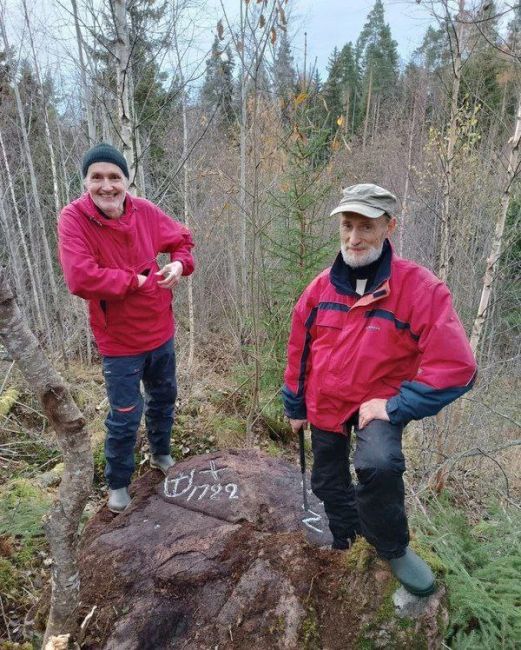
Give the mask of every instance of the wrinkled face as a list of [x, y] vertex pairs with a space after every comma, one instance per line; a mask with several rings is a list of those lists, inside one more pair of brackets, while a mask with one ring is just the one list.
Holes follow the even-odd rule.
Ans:
[[90, 165], [87, 171], [87, 175], [84, 181], [85, 188], [98, 208], [110, 218], [119, 218], [124, 213], [124, 203], [128, 182], [122, 170], [116, 164], [105, 162], [97, 162]]
[[378, 218], [369, 218], [352, 212], [345, 212], [340, 214], [340, 229], [341, 251], [344, 262], [353, 268], [364, 266], [377, 260], [382, 251], [384, 240], [392, 234], [397, 226], [395, 217], [389, 218], [384, 215]]

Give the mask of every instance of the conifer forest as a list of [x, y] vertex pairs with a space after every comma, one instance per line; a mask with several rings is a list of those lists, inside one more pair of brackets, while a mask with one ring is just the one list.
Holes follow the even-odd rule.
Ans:
[[[0, 0], [0, 650], [38, 648], [59, 630], [60, 604], [53, 593], [50, 622], [51, 569], [61, 558], [49, 517], [55, 499], [66, 499], [76, 479], [64, 466], [93, 467], [94, 481], [84, 474], [89, 494], [75, 504], [75, 531], [104, 506], [104, 420], [107, 408], [100, 359], [89, 325], [86, 302], [68, 292], [57, 255], [57, 219], [61, 209], [84, 191], [80, 160], [90, 147], [102, 141], [115, 145], [128, 161], [131, 194], [147, 198], [192, 231], [196, 272], [180, 281], [174, 299], [179, 394], [171, 453], [178, 460], [227, 448], [253, 448], [298, 464], [298, 442], [285, 419], [280, 397], [292, 309], [303, 290], [318, 273], [332, 264], [339, 250], [338, 217], [329, 217], [345, 186], [372, 182], [390, 190], [399, 199], [398, 225], [392, 241], [395, 253], [426, 266], [447, 284], [479, 365], [475, 388], [435, 417], [411, 423], [404, 434], [406, 498], [412, 536], [434, 557], [438, 578], [446, 586], [445, 648], [494, 650], [521, 647], [521, 412], [519, 373], [521, 366], [521, 157], [521, 3], [496, 0], [403, 0], [411, 14], [420, 9], [430, 18], [417, 48], [404, 60], [386, 17], [387, 2], [374, 0], [355, 39], [331, 49], [326, 70], [320, 70], [306, 40], [314, 25], [303, 22], [296, 0], [239, 0], [217, 4], [217, 19], [210, 24], [204, 0]], [[1, 315], [15, 301], [21, 324], [32, 336], [19, 352], [39, 349], [39, 361], [19, 363], [5, 342], [16, 326]], [[63, 426], [48, 413], [49, 400], [38, 401], [46, 382], [71, 393]], [[145, 435], [136, 447], [137, 475], [143, 475], [148, 451]], [[319, 631], [302, 639], [301, 648], [322, 648]]]

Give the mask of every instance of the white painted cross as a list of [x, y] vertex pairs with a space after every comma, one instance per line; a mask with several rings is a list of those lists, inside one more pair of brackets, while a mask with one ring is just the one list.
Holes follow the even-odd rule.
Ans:
[[219, 481], [219, 477], [218, 472], [222, 472], [227, 468], [225, 467], [221, 468], [217, 468], [214, 461], [210, 461], [210, 469], [206, 470], [200, 470], [199, 474], [200, 473], [202, 474], [206, 473], [210, 473], [215, 481]]

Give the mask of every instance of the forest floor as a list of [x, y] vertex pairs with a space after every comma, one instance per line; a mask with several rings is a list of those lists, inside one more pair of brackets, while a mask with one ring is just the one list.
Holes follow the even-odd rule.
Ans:
[[[38, 647], [45, 624], [40, 615], [41, 603], [49, 597], [50, 567], [52, 563], [42, 526], [42, 519], [56, 495], [60, 479], [60, 452], [37, 399], [7, 359], [0, 361], [0, 379], [8, 377], [0, 396], [0, 586], [0, 650], [30, 650]], [[232, 352], [217, 343], [205, 346], [205, 354], [189, 374], [181, 363], [178, 370], [179, 394], [176, 421], [172, 437], [172, 453], [178, 460], [219, 450], [246, 446], [245, 425], [249, 404], [247, 384], [242, 378]], [[465, 514], [466, 524], [478, 528], [477, 541], [488, 541], [482, 521], [496, 522], [487, 511], [489, 500], [482, 488], [488, 482], [501, 486], [507, 481], [509, 502], [518, 514], [521, 495], [521, 447], [505, 455], [503, 462], [463, 470], [451, 485], [453, 501]], [[62, 373], [69, 384], [74, 398], [86, 418], [91, 435], [95, 465], [94, 488], [85, 511], [85, 521], [100, 509], [107, 499], [103, 476], [104, 460], [103, 448], [106, 399], [100, 367], [98, 362], [89, 367], [72, 362]], [[297, 443], [281, 416], [276, 392], [261, 396], [261, 414], [254, 423], [252, 444], [268, 454], [298, 463]], [[141, 477], [148, 469], [148, 445], [142, 427], [136, 447], [136, 475]], [[416, 448], [409, 449], [410, 468], [408, 481], [414, 486], [421, 473], [418, 469]], [[409, 505], [422, 515], [426, 508], [409, 485]], [[443, 534], [430, 514], [426, 514], [427, 534]], [[507, 399], [512, 386], [497, 385], [498, 399]], [[496, 536], [502, 532], [496, 528], [492, 533]], [[516, 557], [518, 562], [521, 554], [518, 548]]]

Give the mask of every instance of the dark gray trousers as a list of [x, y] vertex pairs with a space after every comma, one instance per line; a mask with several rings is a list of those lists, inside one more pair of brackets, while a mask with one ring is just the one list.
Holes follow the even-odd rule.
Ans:
[[353, 461], [358, 480], [358, 486], [353, 485], [349, 468], [349, 459], [352, 422], [347, 423], [345, 435], [318, 429], [312, 425], [312, 447], [314, 462], [311, 478], [311, 487], [316, 496], [323, 501], [336, 548], [347, 548], [349, 539], [353, 540], [356, 534], [361, 534], [374, 546], [381, 557], [389, 559], [403, 556], [409, 540], [407, 520], [405, 511], [403, 473], [406, 467], [401, 445], [403, 427], [381, 420], [374, 420], [362, 429], [354, 428], [356, 443]]

